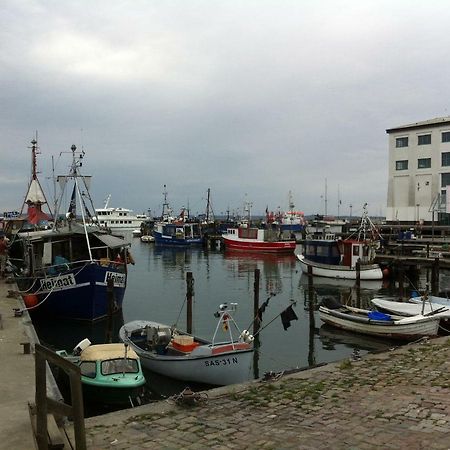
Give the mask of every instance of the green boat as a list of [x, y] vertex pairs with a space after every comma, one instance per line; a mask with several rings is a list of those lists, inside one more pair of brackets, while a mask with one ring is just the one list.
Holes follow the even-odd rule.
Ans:
[[134, 406], [139, 403], [144, 391], [145, 378], [143, 374], [139, 357], [132, 349], [122, 343], [100, 344], [92, 345], [88, 339], [84, 339], [75, 348], [73, 354], [69, 354], [65, 350], [57, 351], [59, 355], [69, 360], [80, 367], [84, 401], [91, 403], [101, 403], [107, 405], [124, 405]]

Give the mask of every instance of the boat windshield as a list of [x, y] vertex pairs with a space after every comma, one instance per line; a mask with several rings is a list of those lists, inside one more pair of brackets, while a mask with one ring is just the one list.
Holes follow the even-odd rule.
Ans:
[[117, 358], [119, 359], [114, 359], [102, 361], [101, 365], [101, 369], [102, 375], [109, 375], [119, 373], [138, 373], [139, 369], [137, 360], [133, 359]]

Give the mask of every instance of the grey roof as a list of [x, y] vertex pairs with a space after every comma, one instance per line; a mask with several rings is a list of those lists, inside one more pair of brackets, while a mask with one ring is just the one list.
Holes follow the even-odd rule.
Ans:
[[450, 116], [440, 117], [414, 123], [402, 125], [397, 127], [391, 128], [386, 130], [386, 133], [390, 134], [389, 133], [401, 131], [413, 129], [427, 128], [440, 126], [444, 124], [450, 124]]

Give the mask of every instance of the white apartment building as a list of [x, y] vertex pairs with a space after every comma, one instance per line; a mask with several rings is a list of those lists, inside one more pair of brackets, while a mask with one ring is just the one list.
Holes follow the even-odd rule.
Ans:
[[446, 185], [450, 187], [450, 117], [442, 117], [392, 128], [386, 130], [389, 137], [389, 171], [386, 222], [409, 222], [413, 223], [430, 222], [438, 219], [438, 212], [445, 212]]

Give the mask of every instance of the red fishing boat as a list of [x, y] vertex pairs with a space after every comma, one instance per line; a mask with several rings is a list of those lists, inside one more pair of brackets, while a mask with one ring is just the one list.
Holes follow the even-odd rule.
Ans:
[[224, 244], [226, 250], [251, 252], [272, 253], [293, 253], [296, 247], [296, 240], [291, 238], [290, 233], [285, 233], [281, 232], [277, 229], [263, 229], [248, 227], [240, 227], [236, 228], [228, 228], [226, 232], [222, 235]]

